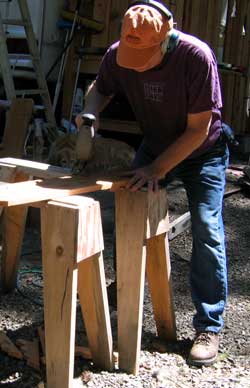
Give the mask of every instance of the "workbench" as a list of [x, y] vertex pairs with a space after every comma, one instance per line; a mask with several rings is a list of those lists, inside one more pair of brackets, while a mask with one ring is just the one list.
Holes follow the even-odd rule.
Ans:
[[101, 216], [99, 203], [86, 195], [100, 190], [115, 190], [116, 234], [117, 264], [118, 342], [119, 368], [129, 373], [138, 374], [141, 340], [145, 271], [146, 270], [152, 301], [158, 336], [167, 340], [175, 340], [176, 331], [171, 288], [168, 236], [169, 227], [167, 195], [164, 189], [154, 193], [144, 190], [134, 193], [124, 189], [127, 179], [121, 176], [102, 176], [94, 177], [74, 176], [67, 170], [46, 164], [10, 158], [0, 159], [0, 180], [3, 182], [0, 187], [0, 204], [3, 214], [2, 290], [9, 291], [15, 287], [21, 243], [25, 226], [25, 217], [28, 206], [40, 207], [41, 211], [41, 223], [44, 289], [44, 308], [46, 352], [47, 388], [72, 388], [74, 361], [75, 318], [76, 314], [76, 296], [78, 292], [91, 353], [95, 365], [106, 370], [112, 370], [113, 366], [112, 354], [113, 354], [111, 329], [102, 252], [104, 248], [103, 243]]

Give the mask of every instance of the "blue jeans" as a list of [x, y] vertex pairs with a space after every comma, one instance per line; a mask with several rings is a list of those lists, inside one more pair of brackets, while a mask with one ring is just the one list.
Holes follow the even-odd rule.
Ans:
[[[184, 160], [166, 176], [165, 184], [175, 178], [181, 179], [186, 190], [191, 216], [193, 242], [190, 272], [190, 282], [192, 299], [196, 309], [196, 314], [194, 315], [193, 322], [194, 327], [197, 332], [206, 331], [219, 332], [223, 326], [223, 319], [222, 315], [224, 310], [227, 296], [227, 263], [225, 247], [225, 241], [222, 214], [223, 197], [225, 184], [225, 171], [228, 165], [229, 153], [227, 143], [223, 140], [218, 140], [214, 146], [200, 156]], [[154, 158], [142, 143], [136, 155], [134, 162], [133, 167], [139, 167], [150, 163]]]

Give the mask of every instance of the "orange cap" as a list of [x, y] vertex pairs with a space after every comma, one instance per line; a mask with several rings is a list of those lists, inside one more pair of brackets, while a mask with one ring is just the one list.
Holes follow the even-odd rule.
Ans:
[[173, 28], [173, 18], [169, 19], [169, 20], [153, 7], [146, 5], [135, 5], [127, 10], [124, 16], [120, 40], [117, 53], [117, 62], [119, 66], [136, 70], [137, 71], [145, 71], [156, 66], [161, 62], [163, 55], [161, 48], [161, 44], [166, 38], [167, 32]]

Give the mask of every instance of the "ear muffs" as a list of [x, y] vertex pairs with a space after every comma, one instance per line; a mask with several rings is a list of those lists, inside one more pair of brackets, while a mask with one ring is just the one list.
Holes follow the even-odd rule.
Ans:
[[141, 1], [134, 1], [129, 5], [128, 9], [134, 6], [139, 5], [148, 5], [154, 8], [160, 12], [165, 16], [166, 16], [168, 20], [173, 19], [173, 17], [172, 13], [168, 10], [166, 6], [159, 2], [154, 0], [143, 0]]

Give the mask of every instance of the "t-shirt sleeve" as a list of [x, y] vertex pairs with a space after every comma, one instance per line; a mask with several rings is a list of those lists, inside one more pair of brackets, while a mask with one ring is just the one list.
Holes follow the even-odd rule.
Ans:
[[117, 70], [116, 58], [114, 48], [113, 50], [111, 46], [107, 51], [102, 60], [98, 74], [96, 78], [96, 86], [98, 91], [102, 94], [106, 96], [110, 96], [118, 93], [119, 91], [119, 83], [116, 76]]
[[217, 66], [216, 60], [212, 52], [205, 52], [200, 50], [196, 50], [190, 58], [188, 65], [187, 87], [188, 101], [188, 113], [198, 113], [209, 110], [218, 109], [222, 109], [222, 103], [220, 83]]

